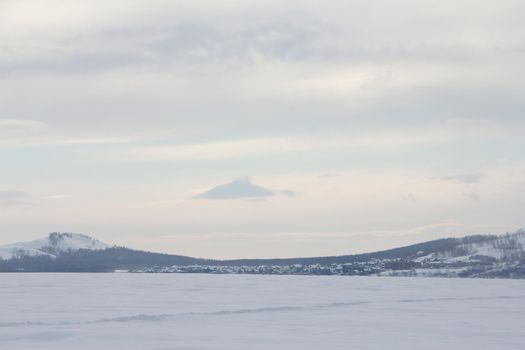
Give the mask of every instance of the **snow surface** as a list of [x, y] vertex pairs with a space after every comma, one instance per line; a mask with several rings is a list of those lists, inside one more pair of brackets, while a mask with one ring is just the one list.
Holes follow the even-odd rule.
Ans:
[[525, 280], [509, 280], [393, 278], [318, 276], [287, 276], [180, 274], [1, 274], [0, 279], [0, 349], [18, 350], [79, 349], [136, 349], [161, 350], [174, 349], [287, 349], [431, 349], [525, 349]]
[[105, 249], [110, 247], [109, 245], [83, 234], [65, 233], [51, 233], [47, 238], [26, 242], [22, 242], [0, 246], [0, 258], [5, 259], [9, 259], [15, 256], [22, 256], [27, 255], [32, 256], [43, 255], [56, 256], [52, 253], [61, 252], [71, 250], [87, 249], [96, 250]]

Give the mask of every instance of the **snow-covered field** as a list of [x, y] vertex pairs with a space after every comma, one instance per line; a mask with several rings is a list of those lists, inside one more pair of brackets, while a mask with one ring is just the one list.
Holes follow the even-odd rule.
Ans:
[[158, 274], [0, 274], [0, 349], [18, 350], [47, 349], [194, 349], [477, 349], [525, 349], [525, 280], [515, 280], [344, 277]]

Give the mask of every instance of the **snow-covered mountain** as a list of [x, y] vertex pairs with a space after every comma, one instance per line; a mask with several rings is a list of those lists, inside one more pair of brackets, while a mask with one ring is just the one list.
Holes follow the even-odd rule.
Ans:
[[14, 257], [33, 256], [47, 256], [54, 257], [63, 252], [81, 250], [79, 249], [98, 250], [103, 250], [112, 246], [83, 234], [67, 233], [51, 233], [49, 236], [43, 239], [17, 243], [0, 246], [0, 258], [7, 260]]
[[525, 256], [525, 230], [519, 230], [519, 231], [499, 236], [474, 236], [457, 239], [457, 244], [454, 248], [447, 250], [433, 253], [419, 257], [413, 260], [420, 262], [427, 261], [433, 261], [437, 260], [449, 262], [468, 262], [484, 260], [503, 261], [509, 261], [518, 260]]
[[407, 256], [404, 260], [410, 263], [395, 269], [385, 269], [377, 274], [391, 276], [416, 276], [463, 277], [498, 277], [525, 278], [525, 230], [520, 230], [513, 233], [508, 233], [504, 235], [471, 236], [455, 239], [451, 245], [445, 249], [428, 253], [423, 250], [414, 255]]

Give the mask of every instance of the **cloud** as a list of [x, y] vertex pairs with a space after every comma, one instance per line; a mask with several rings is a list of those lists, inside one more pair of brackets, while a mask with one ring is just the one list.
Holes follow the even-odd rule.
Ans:
[[461, 174], [455, 175], [441, 176], [429, 178], [432, 180], [453, 181], [457, 181], [462, 183], [469, 184], [477, 183], [482, 180], [485, 176], [485, 174], [479, 173], [470, 173], [466, 174]]
[[48, 125], [42, 122], [34, 120], [24, 119], [10, 119], [0, 118], [0, 146], [4, 144], [18, 142], [25, 139], [38, 137], [47, 131], [49, 127]]
[[223, 141], [184, 145], [173, 145], [151, 146], [132, 148], [116, 155], [119, 159], [123, 156], [131, 159], [160, 160], [219, 160], [234, 157], [250, 157], [256, 155], [263, 155], [287, 152], [295, 152], [308, 150], [316, 146], [310, 144], [306, 139], [290, 137], [282, 137], [278, 138], [266, 138]]
[[228, 183], [214, 187], [211, 189], [194, 197], [194, 198], [215, 200], [216, 199], [226, 199], [249, 198], [271, 197], [276, 194], [271, 190], [260, 186], [253, 183], [249, 178], [245, 177], [246, 178], [240, 178]]
[[[193, 143], [146, 145], [140, 145], [117, 149], [113, 152], [105, 154], [121, 160], [124, 159], [140, 161], [204, 161], [209, 160], [214, 161], [232, 158], [247, 158], [257, 156], [316, 151], [334, 151], [362, 149], [391, 151], [395, 148], [402, 149], [415, 145], [426, 146], [437, 144], [444, 144], [466, 139], [476, 141], [493, 135], [487, 134], [487, 127], [482, 126], [466, 137], [464, 131], [455, 127], [429, 128], [394, 129], [370, 131], [336, 132], [312, 132], [302, 135], [293, 135], [273, 137], [259, 137], [244, 139], [233, 138], [217, 141]], [[321, 174], [318, 179], [323, 179], [340, 176], [338, 174]]]
[[215, 200], [226, 199], [240, 199], [261, 200], [278, 195], [283, 195], [292, 198], [299, 196], [297, 192], [290, 190], [284, 190], [276, 191], [254, 184], [248, 176], [243, 178], [240, 178], [228, 183], [216, 186], [205, 192], [197, 195], [193, 198]]
[[20, 119], [0, 119], [0, 130], [4, 131], [9, 130], [7, 131], [14, 130], [22, 130], [27, 131], [25, 130], [43, 129], [48, 127], [48, 125], [42, 122], [34, 120]]
[[0, 148], [9, 148], [49, 146], [62, 145], [62, 146], [75, 145], [93, 145], [114, 144], [129, 143], [137, 140], [136, 138], [116, 136], [98, 136], [94, 135], [84, 136], [81, 134], [78, 136], [68, 132], [66, 133], [60, 131], [60, 128], [52, 127], [52, 125], [37, 120], [23, 119], [6, 119], [0, 118]]
[[0, 205], [8, 205], [17, 204], [19, 203], [28, 197], [29, 196], [25, 192], [9, 190], [4, 190], [6, 191], [0, 191]]

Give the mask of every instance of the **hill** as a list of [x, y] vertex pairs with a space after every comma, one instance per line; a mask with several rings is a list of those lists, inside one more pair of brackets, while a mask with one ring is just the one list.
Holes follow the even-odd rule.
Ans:
[[525, 231], [521, 230], [516, 232], [503, 235], [479, 235], [460, 238], [448, 238], [430, 241], [393, 249], [363, 254], [336, 256], [276, 259], [210, 260], [178, 255], [154, 253], [109, 245], [85, 235], [66, 233], [52, 233], [45, 239], [0, 246], [0, 272], [111, 272], [119, 270], [135, 272], [161, 272], [287, 274], [318, 274], [406, 276], [485, 277], [500, 277], [521, 278], [525, 277]]

